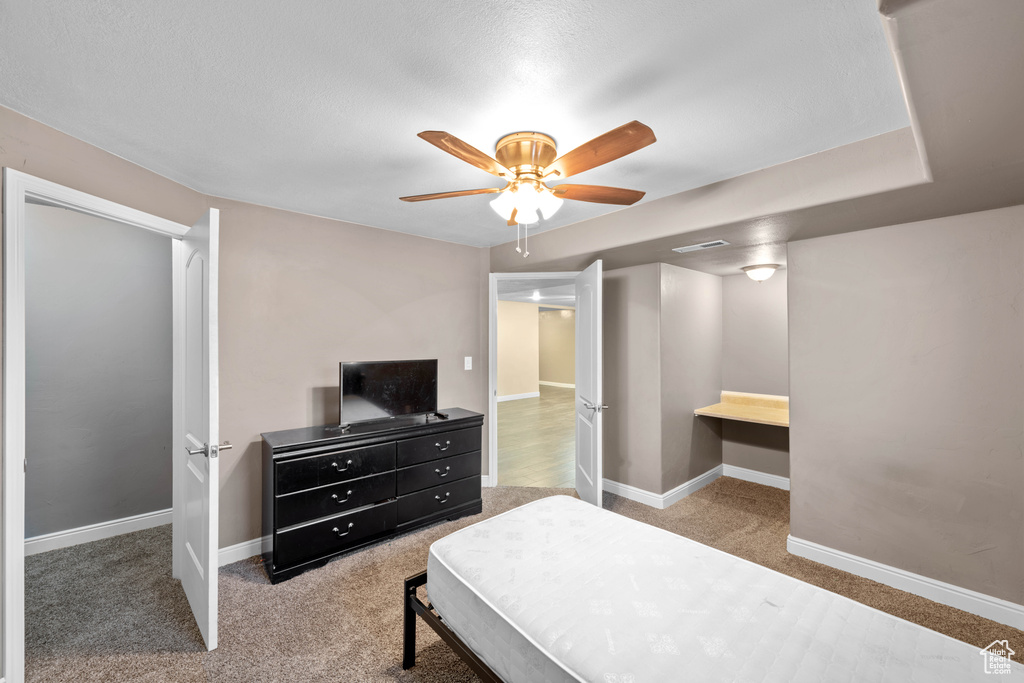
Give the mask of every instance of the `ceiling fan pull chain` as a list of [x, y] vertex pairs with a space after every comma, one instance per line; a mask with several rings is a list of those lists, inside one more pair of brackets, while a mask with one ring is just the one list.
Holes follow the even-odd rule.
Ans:
[[516, 252], [518, 253], [522, 253], [522, 251], [520, 247], [520, 232], [521, 234], [520, 226], [522, 225], [517, 222], [517, 241]]
[[529, 256], [528, 245], [528, 224], [523, 226], [524, 236], [524, 246], [525, 250], [522, 256], [525, 258]]

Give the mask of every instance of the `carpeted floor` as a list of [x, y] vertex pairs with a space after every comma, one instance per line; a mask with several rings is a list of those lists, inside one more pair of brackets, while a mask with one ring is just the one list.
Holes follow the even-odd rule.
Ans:
[[[179, 584], [170, 577], [170, 526], [162, 527], [26, 558], [27, 681], [33, 682], [143, 681], [152, 683], [231, 682], [289, 682], [416, 681], [446, 683], [476, 680], [466, 667], [425, 625], [419, 625], [417, 666], [408, 671], [401, 670], [402, 579], [424, 569], [429, 544], [452, 531], [521, 504], [567, 490], [502, 487], [484, 490], [484, 514], [417, 531], [335, 560], [326, 566], [271, 587], [256, 557], [227, 566], [220, 571], [220, 643], [217, 650], [206, 653]], [[721, 478], [664, 511], [606, 494], [605, 508], [672, 531], [796, 577], [981, 647], [998, 638], [1024, 645], [1023, 632], [788, 554], [789, 492], [728, 478]]]

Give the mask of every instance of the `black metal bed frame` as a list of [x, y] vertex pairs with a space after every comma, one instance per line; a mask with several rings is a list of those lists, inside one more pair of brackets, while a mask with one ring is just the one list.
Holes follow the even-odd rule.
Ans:
[[427, 572], [425, 571], [407, 578], [404, 583], [404, 608], [403, 669], [408, 669], [415, 665], [416, 614], [420, 616], [485, 683], [503, 683], [502, 679], [469, 648], [443, 621], [432, 605], [423, 603], [417, 595], [417, 589], [427, 583]]

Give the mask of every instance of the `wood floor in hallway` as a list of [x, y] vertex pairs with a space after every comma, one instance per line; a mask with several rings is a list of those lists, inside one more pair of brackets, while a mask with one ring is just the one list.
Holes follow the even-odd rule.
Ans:
[[498, 486], [528, 486], [562, 488], [574, 488], [575, 433], [574, 428], [574, 389], [541, 385], [539, 398], [520, 399], [498, 403]]

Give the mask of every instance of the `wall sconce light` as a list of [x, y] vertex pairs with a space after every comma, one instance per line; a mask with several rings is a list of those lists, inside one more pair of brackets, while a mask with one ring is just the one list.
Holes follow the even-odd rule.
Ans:
[[753, 265], [742, 268], [749, 278], [755, 281], [760, 282], [769, 279], [780, 266], [777, 264], [763, 264], [761, 265]]

